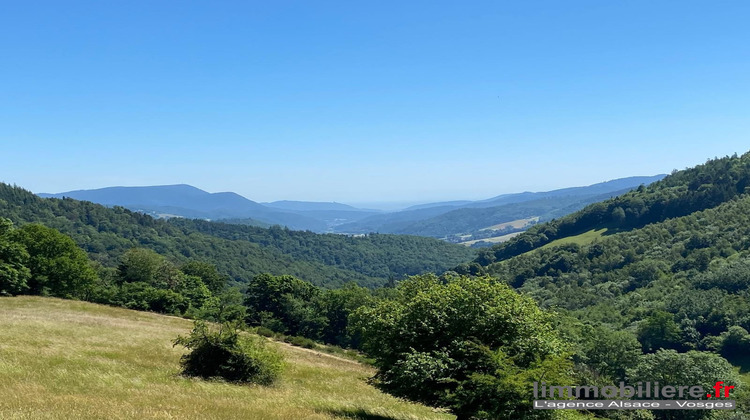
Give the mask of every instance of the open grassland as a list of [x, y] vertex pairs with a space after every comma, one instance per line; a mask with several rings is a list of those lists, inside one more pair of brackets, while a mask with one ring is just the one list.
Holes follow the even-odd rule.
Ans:
[[513, 228], [518, 229], [524, 228], [535, 222], [539, 221], [540, 217], [536, 217], [526, 218], [498, 224], [481, 229], [479, 231], [492, 230], [500, 230], [505, 229], [509, 227]]
[[382, 393], [365, 382], [374, 373], [370, 367], [317, 352], [275, 343], [286, 355], [287, 365], [279, 383], [272, 387], [250, 386], [186, 378], [179, 375], [179, 359], [185, 350], [171, 345], [174, 337], [190, 332], [193, 323], [183, 319], [74, 301], [35, 297], [0, 298], [0, 419], [250, 419], [254, 420], [277, 419], [450, 419], [454, 417], [422, 406], [405, 402]]
[[545, 249], [557, 246], [566, 244], [570, 244], [587, 245], [595, 240], [600, 238], [608, 233], [608, 228], [603, 228], [599, 229], [593, 229], [578, 235], [570, 236], [558, 239], [550, 242], [540, 248]]
[[523, 233], [524, 232], [515, 232], [513, 233], [507, 234], [495, 237], [486, 238], [477, 240], [473, 240], [460, 243], [463, 245], [470, 246], [478, 242], [499, 243], [505, 242]]

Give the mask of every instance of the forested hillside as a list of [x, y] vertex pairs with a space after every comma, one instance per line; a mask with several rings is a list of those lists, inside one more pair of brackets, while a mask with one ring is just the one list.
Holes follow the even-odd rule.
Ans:
[[363, 210], [337, 203], [324, 203], [288, 201], [261, 204], [232, 192], [210, 193], [189, 185], [179, 184], [173, 185], [130, 187], [111, 187], [89, 190], [79, 190], [53, 194], [40, 193], [39, 196], [45, 198], [71, 198], [84, 201], [89, 201], [107, 206], [121, 206], [131, 210], [148, 214], [157, 218], [181, 217], [212, 220], [226, 220], [243, 224], [257, 226], [281, 225], [297, 230], [310, 230], [316, 232], [328, 232], [333, 225], [355, 221], [378, 212]]
[[95, 260], [105, 266], [114, 267], [129, 248], [140, 247], [151, 249], [178, 263], [190, 259], [204, 260], [216, 264], [220, 272], [229, 274], [235, 282], [245, 282], [260, 273], [291, 274], [316, 284], [331, 287], [354, 281], [361, 285], [376, 286], [385, 283], [390, 276], [396, 278], [428, 271], [441, 272], [457, 264], [474, 258], [472, 252], [462, 247], [427, 238], [409, 237], [390, 235], [370, 235], [356, 238], [342, 235], [323, 235], [274, 227], [267, 229], [257, 227], [214, 223], [181, 219], [160, 220], [119, 207], [109, 208], [96, 204], [69, 199], [40, 198], [21, 188], [0, 183], [0, 216], [9, 219], [19, 226], [28, 223], [41, 223], [69, 235]]
[[551, 307], [587, 323], [604, 324], [616, 330], [630, 331], [636, 334], [644, 351], [649, 352], [661, 348], [683, 351], [694, 349], [717, 352], [735, 363], [745, 366], [750, 345], [750, 226], [750, 154], [711, 160], [694, 168], [674, 173], [662, 181], [610, 200], [592, 205], [581, 211], [555, 221], [537, 226], [509, 242], [483, 252], [474, 264], [459, 266], [458, 271], [485, 272], [502, 279], [532, 296], [545, 307]]
[[571, 213], [584, 207], [589, 204], [607, 199], [627, 192], [630, 189], [626, 189], [592, 196], [571, 196], [549, 197], [491, 207], [457, 209], [425, 220], [415, 222], [402, 230], [396, 228], [396, 233], [435, 237], [445, 237], [460, 232], [468, 234], [475, 234], [480, 230], [492, 225], [509, 222], [520, 219], [535, 218], [542, 222]]
[[511, 230], [503, 229], [493, 229], [495, 225], [531, 218], [542, 222], [566, 215], [581, 209], [590, 204], [619, 195], [638, 187], [662, 179], [664, 175], [623, 178], [582, 187], [574, 187], [544, 192], [527, 192], [503, 195], [485, 200], [446, 202], [415, 206], [399, 212], [373, 215], [352, 223], [346, 223], [335, 227], [336, 232], [363, 233], [373, 232], [415, 235], [439, 238], [455, 243], [472, 241], [501, 236], [526, 229], [526, 227]]
[[750, 185], [750, 153], [740, 157], [736, 156], [711, 160], [697, 167], [676, 172], [660, 181], [637, 189], [612, 199], [593, 204], [580, 211], [543, 225], [536, 226], [523, 235], [517, 237], [507, 243], [482, 251], [479, 261], [486, 263], [511, 257], [545, 245], [557, 239], [579, 234], [593, 229], [628, 230], [714, 207], [747, 192]]

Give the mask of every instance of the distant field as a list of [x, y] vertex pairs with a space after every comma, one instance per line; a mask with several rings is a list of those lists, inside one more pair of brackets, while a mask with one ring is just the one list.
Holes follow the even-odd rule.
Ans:
[[507, 241], [514, 237], [519, 235], [524, 232], [521, 231], [495, 237], [481, 239], [462, 242], [459, 244], [469, 246], [475, 243], [485, 241], [483, 242], [495, 243], [499, 243]]
[[[498, 224], [481, 229], [479, 231], [498, 230], [504, 230], [509, 228], [518, 229], [523, 229], [538, 221], [540, 217], [530, 217], [532, 218], [520, 219]], [[469, 240], [458, 242], [462, 245], [469, 246], [479, 242], [496, 243], [502, 243], [522, 233], [522, 231], [514, 232], [513, 233], [500, 235], [481, 239]], [[466, 239], [472, 236], [467, 234], [462, 237], [462, 239]]]
[[0, 419], [201, 419], [248, 419], [257, 420], [290, 419], [450, 419], [455, 417], [388, 396], [367, 384], [366, 379], [374, 373], [370, 367], [317, 352], [275, 343], [286, 355], [289, 364], [279, 384], [270, 388], [184, 378], [179, 375], [179, 359], [184, 350], [172, 347], [172, 341], [177, 335], [188, 333], [193, 323], [183, 319], [74, 301], [35, 297], [0, 298]]
[[509, 227], [516, 229], [520, 229], [525, 227], [532, 223], [539, 221], [539, 217], [530, 217], [532, 218], [520, 219], [508, 222], [498, 224], [481, 229], [481, 231], [488, 230], [500, 230], [505, 229]]

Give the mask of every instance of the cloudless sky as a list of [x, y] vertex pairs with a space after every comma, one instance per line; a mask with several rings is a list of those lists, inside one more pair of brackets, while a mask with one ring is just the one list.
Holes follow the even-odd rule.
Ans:
[[259, 202], [283, 199], [350, 202], [413, 201], [485, 198], [504, 193], [585, 185], [620, 177], [663, 173], [704, 162], [707, 158], [750, 151], [750, 2], [742, 1], [306, 1], [27, 1], [0, 1], [0, 179], [39, 193], [120, 185], [190, 184], [211, 192], [234, 191]]

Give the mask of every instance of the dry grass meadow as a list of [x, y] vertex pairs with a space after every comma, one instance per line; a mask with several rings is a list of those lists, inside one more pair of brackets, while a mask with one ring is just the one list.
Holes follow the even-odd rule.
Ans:
[[287, 365], [280, 382], [272, 387], [247, 386], [185, 378], [179, 375], [179, 359], [184, 350], [171, 344], [176, 335], [188, 333], [192, 326], [189, 320], [80, 302], [37, 297], [0, 298], [0, 419], [194, 419], [198, 420], [219, 419], [356, 419], [377, 420], [400, 419], [450, 419], [454, 417], [388, 396], [367, 384], [366, 380], [373, 372], [370, 367], [324, 354], [276, 343], [286, 356]]

